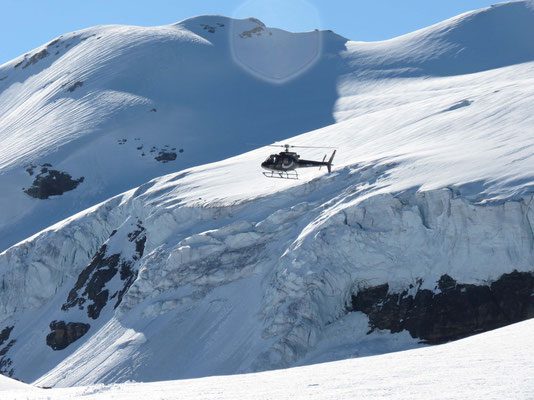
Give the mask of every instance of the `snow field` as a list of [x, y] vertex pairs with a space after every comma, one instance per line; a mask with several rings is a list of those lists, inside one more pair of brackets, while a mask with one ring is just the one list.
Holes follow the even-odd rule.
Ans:
[[374, 399], [378, 398], [393, 399], [464, 399], [468, 397], [474, 399], [530, 399], [534, 391], [534, 384], [531, 377], [534, 366], [533, 319], [503, 328], [444, 345], [428, 347], [382, 355], [252, 374], [207, 377], [199, 379], [145, 383], [129, 383], [44, 390], [26, 387], [7, 378], [1, 377], [0, 391], [2, 398], [7, 400], [76, 399], [107, 399], [114, 400], [144, 398], [148, 400], [171, 399], [248, 399], [252, 397], [260, 399], [314, 399]]

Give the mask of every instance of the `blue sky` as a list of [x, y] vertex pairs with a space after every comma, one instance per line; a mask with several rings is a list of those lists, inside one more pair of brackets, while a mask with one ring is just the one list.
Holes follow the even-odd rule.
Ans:
[[289, 0], [83, 0], [0, 0], [0, 65], [49, 41], [62, 34], [100, 24], [124, 24], [146, 26], [170, 24], [192, 16], [204, 14], [219, 14], [238, 17], [254, 16], [268, 25], [292, 31], [303, 31], [315, 29], [330, 29], [352, 40], [372, 41], [387, 39], [422, 28], [469, 10], [486, 7], [497, 2], [485, 0]]

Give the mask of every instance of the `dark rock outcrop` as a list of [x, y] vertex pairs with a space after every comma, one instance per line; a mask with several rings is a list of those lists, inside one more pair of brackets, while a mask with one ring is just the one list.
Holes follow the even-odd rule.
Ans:
[[66, 323], [63, 321], [52, 321], [50, 324], [51, 333], [48, 334], [46, 338], [46, 344], [54, 350], [60, 350], [64, 349], [77, 340], [86, 334], [90, 327], [90, 324], [72, 322]]
[[[60, 195], [67, 191], [74, 190], [78, 185], [84, 181], [84, 176], [77, 179], [72, 179], [72, 176], [67, 173], [43, 167], [40, 173], [36, 175], [31, 187], [23, 189], [25, 193], [32, 197], [40, 199], [47, 199], [51, 196]], [[31, 175], [33, 174], [33, 168], [30, 167], [25, 170]]]
[[[29, 58], [26, 63], [22, 68], [23, 69], [24, 69], [31, 65], [35, 64], [40, 60], [48, 56], [49, 54], [49, 52], [45, 49], [44, 49], [37, 53], [36, 53]], [[18, 64], [14, 67], [16, 67], [20, 64]]]
[[[421, 343], [438, 344], [462, 338], [534, 317], [534, 273], [515, 271], [509, 274], [505, 274], [489, 285], [460, 284], [447, 275], [442, 275], [434, 291], [412, 287], [400, 293], [389, 293], [389, 285], [385, 284], [360, 290], [353, 296], [347, 310], [364, 312], [369, 317], [370, 333], [375, 329], [387, 329], [394, 333], [406, 330], [415, 338], [421, 339]], [[422, 280], [417, 285], [421, 286]]]
[[[87, 308], [88, 316], [94, 319], [98, 318], [102, 309], [107, 303], [109, 295], [109, 291], [103, 287], [117, 274], [120, 258], [120, 254], [113, 254], [106, 257], [107, 247], [104, 243], [100, 248], [95, 256], [84, 270], [80, 273], [74, 287], [69, 293], [66, 303], [61, 308], [65, 311], [77, 305], [82, 310], [86, 301], [93, 301]], [[82, 288], [86, 288], [80, 296], [78, 293]]]
[[[136, 275], [132, 267], [133, 263], [142, 257], [144, 250], [146, 239], [145, 229], [138, 220], [135, 230], [130, 232], [126, 236], [126, 241], [132, 244], [134, 247], [131, 257], [124, 257], [119, 253], [112, 254], [108, 255], [108, 246], [104, 243], [89, 264], [80, 274], [73, 288], [69, 293], [66, 303], [63, 304], [62, 309], [64, 311], [76, 306], [80, 309], [83, 309], [88, 301], [87, 310], [88, 316], [93, 319], [97, 319], [109, 300], [117, 297], [115, 308], [120, 304], [123, 296], [134, 282]], [[119, 270], [122, 283], [122, 287], [111, 295], [109, 291], [105, 285], [114, 278]], [[110, 240], [121, 240], [121, 237], [117, 238], [117, 231], [113, 231], [110, 236]]]
[[57, 44], [59, 41], [61, 37], [61, 36], [48, 43], [47, 48], [50, 47], [51, 47]]
[[214, 26], [212, 26], [204, 24], [200, 24], [200, 26], [202, 26], [204, 30], [206, 30], [211, 33], [215, 33], [216, 29]]
[[176, 160], [177, 156], [176, 152], [167, 151], [163, 150], [160, 150], [158, 156], [155, 157], [155, 161], [156, 160], [163, 163]]
[[[163, 148], [159, 148], [155, 146], [152, 146], [149, 151], [151, 153], [157, 153], [154, 158], [157, 162], [167, 163], [167, 162], [176, 160], [177, 156], [176, 147], [172, 147], [166, 143]], [[136, 150], [142, 150], [145, 146], [139, 146]], [[182, 153], [184, 149], [180, 149], [179, 152]], [[143, 151], [142, 156], [146, 155]]]
[[12, 327], [6, 327], [1, 331], [0, 332], [0, 345], [1, 347], [4, 343], [4, 342], [8, 340], [12, 330], [13, 330], [14, 326], [10, 326]]
[[[0, 374], [12, 377], [14, 373], [14, 369], [12, 367], [12, 360], [8, 357], [6, 355], [10, 348], [15, 344], [16, 340], [12, 339], [12, 340], [8, 342], [5, 346], [0, 349]], [[0, 347], [4, 345], [9, 339], [14, 326], [6, 327], [0, 331]]]
[[83, 82], [81, 81], [77, 81], [68, 87], [67, 91], [72, 92], [78, 88], [83, 86]]
[[[124, 283], [122, 289], [116, 293], [117, 300], [113, 308], [117, 308], [120, 304], [124, 295], [128, 290], [135, 280], [137, 276], [132, 268], [133, 262], [123, 262], [122, 261], [120, 271], [120, 278]], [[135, 243], [135, 254], [131, 257], [134, 262], [141, 258], [144, 252], [146, 237], [145, 231], [139, 221], [137, 225], [138, 229], [132, 232], [127, 235], [130, 242]], [[116, 296], [113, 294], [112, 298]]]

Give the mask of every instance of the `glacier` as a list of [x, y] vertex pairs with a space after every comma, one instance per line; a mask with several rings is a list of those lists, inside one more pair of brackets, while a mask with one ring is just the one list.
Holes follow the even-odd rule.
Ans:
[[[260, 26], [257, 20], [233, 20], [217, 16], [197, 17], [172, 26], [155, 28], [97, 27], [73, 36], [69, 58], [95, 50], [100, 69], [87, 61], [87, 74], [102, 74], [102, 90], [83, 95], [89, 106], [103, 106], [90, 96], [107, 94], [121, 106], [100, 119], [94, 110], [91, 125], [74, 116], [84, 129], [62, 131], [51, 125], [28, 129], [34, 147], [23, 153], [19, 123], [30, 123], [14, 113], [0, 137], [7, 145], [0, 155], [5, 188], [3, 221], [5, 244], [24, 238], [0, 253], [0, 330], [7, 338], [0, 343], [0, 372], [40, 386], [66, 386], [135, 381], [155, 381], [260, 371], [371, 355], [426, 346], [406, 330], [370, 329], [368, 314], [350, 309], [353, 296], [387, 283], [387, 293], [414, 296], [423, 289], [439, 294], [439, 281], [446, 275], [461, 285], [487, 286], [512, 273], [533, 274], [533, 154], [534, 46], [529, 38], [534, 28], [533, 1], [517, 1], [467, 13], [431, 27], [389, 41], [374, 43], [352, 42], [324, 31], [322, 56], [300, 76], [279, 84], [261, 82], [230, 60], [227, 37], [218, 34], [230, 23], [248, 29]], [[201, 81], [211, 91], [225, 73], [235, 76], [228, 84], [263, 98], [248, 109], [236, 105], [243, 98], [233, 95], [218, 111], [201, 89], [189, 104], [192, 124], [198, 121], [197, 143], [186, 148], [187, 159], [165, 163], [139, 161], [138, 151], [130, 146], [128, 156], [117, 156], [117, 150], [133, 144], [142, 130], [159, 130], [158, 149], [171, 142], [176, 121], [155, 122], [154, 117], [169, 107], [168, 118]], [[338, 147], [334, 172], [305, 171], [299, 181], [266, 180], [258, 164], [273, 150], [265, 146], [245, 153], [244, 140], [266, 140], [299, 145]], [[187, 89], [179, 102], [165, 89], [166, 79], [134, 86], [150, 75], [148, 65], [110, 73], [132, 53], [151, 60], [160, 49], [155, 42], [183, 45], [188, 67], [177, 78]], [[69, 193], [44, 200], [29, 198], [19, 187], [28, 162], [41, 169], [46, 161], [84, 182]], [[11, 107], [5, 99], [30, 108], [29, 100], [48, 102], [46, 97], [14, 95], [22, 84], [29, 91], [50, 78], [57, 91], [63, 81], [46, 77], [68, 61], [23, 57], [1, 67], [1, 71], [23, 61], [25, 78], [0, 92], [0, 107]], [[71, 127], [69, 113], [86, 112], [68, 100], [53, 122]], [[66, 334], [78, 336], [59, 351], [47, 346], [47, 336], [61, 342]], [[210, 123], [235, 119], [216, 140]], [[90, 43], [107, 34], [115, 40], [101, 47]], [[44, 61], [50, 64], [35, 76], [26, 71]], [[264, 47], [270, 35], [246, 37]], [[87, 331], [63, 328], [67, 323], [89, 325]], [[532, 304], [525, 303], [523, 317], [534, 317]], [[321, 158], [319, 149], [308, 150], [309, 157]], [[485, 33], [493, 35], [493, 47], [487, 46]], [[92, 83], [85, 83], [69, 93], [87, 89]], [[126, 38], [142, 43], [131, 48]], [[261, 32], [281, 33], [266, 26]], [[225, 25], [212, 32], [204, 27]], [[34, 106], [47, 116], [46, 107]], [[212, 139], [210, 151], [201, 152]]]

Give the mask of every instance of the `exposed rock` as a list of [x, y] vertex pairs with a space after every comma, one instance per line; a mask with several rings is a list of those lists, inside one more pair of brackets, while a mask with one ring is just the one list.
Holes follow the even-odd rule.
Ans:
[[219, 27], [224, 27], [225, 25], [221, 23], [216, 23], [217, 26], [215, 26], [204, 24], [200, 24], [200, 26], [202, 26], [204, 30], [208, 31], [210, 33], [215, 33], [218, 26]]
[[253, 17], [249, 17], [248, 20], [255, 23], [264, 28], [267, 26], [263, 23], [263, 22], [258, 19]]
[[130, 263], [122, 263], [120, 271], [120, 277], [124, 282], [123, 288], [112, 296], [112, 298], [117, 296], [117, 300], [114, 306], [115, 310], [119, 306], [125, 293], [126, 293], [135, 280], [137, 275], [135, 275]]
[[[14, 369], [12, 367], [12, 360], [8, 357], [5, 356], [9, 350], [14, 344], [17, 340], [12, 339], [7, 345], [0, 349], [0, 374], [12, 377], [14, 373]], [[0, 333], [0, 346], [2, 346], [9, 338], [14, 326], [9, 327], [5, 327]]]
[[0, 81], [2, 81], [8, 78], [7, 74], [6, 76], [5, 76], [1, 78], [0, 77]]
[[254, 35], [259, 36], [261, 36], [261, 32], [265, 29], [264, 26], [259, 26], [247, 31], [244, 31], [240, 34], [238, 35], [242, 38], [250, 38]]
[[[38, 165], [31, 163], [33, 164], [28, 165], [26, 169], [25, 169], [27, 173], [31, 176], [33, 176], [34, 172], [34, 171], [38, 166]], [[49, 163], [45, 163], [40, 165], [41, 169], [41, 173], [46, 173], [48, 168], [51, 168], [52, 166], [53, 165]]]
[[213, 26], [212, 26], [205, 24], [200, 24], [200, 26], [202, 26], [204, 30], [206, 30], [210, 33], [215, 33], [216, 28]]
[[71, 92], [75, 92], [73, 91], [77, 89], [76, 88], [84, 86], [82, 81], [78, 81], [68, 87], [67, 91]]
[[30, 166], [26, 168], [26, 172], [31, 176], [33, 176], [34, 170], [36, 167], [36, 166], [32, 164], [31, 166], [30, 164]]
[[80, 41], [82, 42], [92, 37], [94, 37], [97, 35], [95, 34], [91, 34], [93, 35], [89, 35], [81, 38]]
[[143, 254], [146, 240], [146, 235], [143, 234], [145, 230], [139, 220], [136, 225], [138, 229], [132, 232], [128, 233], [127, 237], [130, 242], [135, 242], [135, 246], [136, 254], [133, 255], [133, 260], [137, 260], [141, 258]]
[[5, 355], [8, 351], [13, 345], [16, 341], [14, 339], [10, 341], [4, 348], [0, 349], [0, 357]]
[[[71, 308], [76, 306], [80, 309], [84, 309], [86, 301], [91, 303], [87, 307], [87, 313], [90, 318], [95, 319], [99, 317], [102, 310], [107, 304], [109, 299], [117, 298], [115, 309], [121, 302], [123, 296], [134, 282], [136, 275], [132, 267], [133, 263], [141, 258], [143, 254], [146, 240], [146, 231], [139, 220], [136, 225], [136, 230], [129, 232], [126, 236], [126, 240], [135, 246], [132, 257], [125, 258], [119, 253], [107, 255], [108, 246], [104, 243], [89, 264], [80, 274], [73, 288], [69, 293], [66, 303], [63, 304], [62, 310], [66, 311]], [[119, 271], [123, 287], [111, 294], [105, 285], [114, 278]], [[110, 236], [118, 240], [122, 240], [122, 237], [116, 238], [117, 231], [113, 231]]]
[[1, 347], [4, 343], [4, 342], [8, 340], [12, 330], [13, 330], [14, 326], [10, 326], [12, 327], [6, 327], [1, 331], [0, 332], [0, 345]]
[[127, 139], [125, 138], [121, 138], [123, 139], [119, 139], [117, 140], [118, 144], [120, 144], [121, 145], [126, 143], [127, 141]]
[[174, 152], [162, 150], [160, 150], [158, 156], [155, 157], [155, 161], [156, 160], [160, 162], [165, 163], [169, 161], [173, 161], [176, 160], [177, 156], [178, 155]]
[[[82, 309], [85, 302], [89, 300], [93, 302], [87, 308], [88, 316], [93, 319], [98, 319], [101, 309], [106, 305], [109, 295], [109, 291], [104, 288], [107, 282], [111, 280], [117, 272], [120, 258], [120, 254], [116, 254], [106, 257], [107, 246], [104, 243], [100, 248], [95, 256], [86, 268], [80, 274], [74, 287], [69, 293], [66, 303], [61, 308], [65, 311], [72, 307], [77, 306]], [[85, 287], [85, 290], [80, 296], [78, 292]]]
[[[13, 361], [10, 359], [12, 358], [0, 356], [0, 374], [7, 376], [12, 377], [14, 373], [14, 368], [12, 367]], [[13, 342], [8, 345], [11, 345], [15, 341], [11, 341]]]
[[530, 318], [534, 318], [534, 273], [515, 271], [509, 274], [505, 274], [489, 285], [460, 284], [446, 274], [441, 277], [435, 291], [420, 288], [422, 281], [418, 282], [419, 287], [407, 289], [401, 293], [389, 293], [389, 285], [385, 284], [360, 290], [352, 298], [348, 311], [361, 311], [368, 315], [371, 332], [375, 329], [387, 329], [394, 333], [406, 330], [415, 338], [420, 338], [422, 343], [435, 344], [443, 343], [501, 327]]
[[46, 340], [46, 344], [54, 350], [60, 350], [64, 349], [77, 340], [86, 334], [90, 327], [90, 325], [85, 323], [70, 322], [66, 324], [64, 321], [52, 321], [49, 326], [52, 332], [47, 335]]
[[[26, 63], [22, 68], [23, 69], [24, 69], [29, 66], [36, 63], [40, 60], [48, 56], [49, 54], [47, 50], [45, 49], [44, 49], [30, 57]], [[14, 66], [17, 67], [18, 65]]]
[[41, 85], [41, 90], [45, 89], [53, 83], [54, 83], [53, 81], [50, 81], [46, 82], [42, 87]]
[[[68, 173], [43, 167], [40, 172], [35, 178], [31, 187], [23, 189], [25, 193], [32, 197], [40, 199], [47, 199], [51, 196], [64, 194], [62, 193], [75, 189], [78, 185], [84, 181], [84, 176], [74, 180]], [[33, 174], [34, 165], [25, 170], [31, 175]]]

